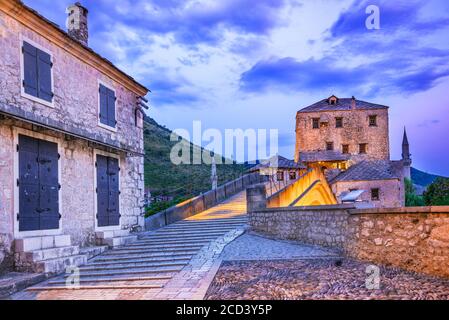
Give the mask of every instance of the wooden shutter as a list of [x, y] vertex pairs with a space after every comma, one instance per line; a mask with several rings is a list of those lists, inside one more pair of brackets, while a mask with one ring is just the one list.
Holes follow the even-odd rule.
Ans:
[[100, 84], [100, 122], [109, 126], [115, 128], [116, 124], [115, 111], [115, 101], [116, 99], [114, 91]]
[[28, 43], [23, 41], [22, 53], [23, 51], [23, 58], [24, 66], [23, 64], [24, 71], [24, 75], [23, 84], [25, 93], [29, 94], [33, 96], [38, 97], [38, 84], [37, 61], [37, 49]]
[[119, 211], [119, 172], [118, 159], [112, 158], [108, 158], [108, 171], [109, 193], [108, 202], [109, 224], [110, 226], [114, 226], [119, 225], [120, 214]]
[[97, 175], [97, 223], [99, 227], [107, 226], [109, 225], [108, 212], [108, 192], [109, 192], [107, 171], [108, 163], [107, 157], [99, 155], [98, 154], [96, 159]]
[[107, 98], [108, 94], [107, 91], [108, 89], [104, 86], [100, 84], [99, 92], [100, 108], [100, 123], [108, 125], [108, 109]]
[[38, 49], [37, 52], [38, 79], [38, 97], [46, 101], [51, 102], [53, 97], [52, 88], [51, 70], [52, 66], [51, 57], [49, 54]]
[[115, 114], [115, 100], [116, 100], [114, 91], [109, 89], [107, 89], [107, 97], [108, 117], [108, 125], [111, 127], [115, 127], [116, 123]]

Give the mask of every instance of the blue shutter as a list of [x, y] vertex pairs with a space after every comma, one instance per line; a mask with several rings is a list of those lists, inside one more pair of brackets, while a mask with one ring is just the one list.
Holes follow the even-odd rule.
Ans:
[[38, 88], [37, 53], [37, 49], [28, 43], [23, 41], [22, 53], [23, 51], [23, 58], [24, 66], [23, 64], [24, 72], [24, 78], [23, 80], [24, 92], [33, 96], [38, 97]]
[[104, 86], [100, 84], [99, 92], [100, 108], [100, 123], [108, 125], [108, 109], [107, 98], [108, 94], [107, 91], [108, 89]]
[[109, 190], [108, 205], [109, 225], [112, 226], [119, 225], [120, 214], [119, 213], [119, 171], [118, 160], [114, 158], [108, 158], [108, 174]]
[[116, 123], [115, 114], [115, 100], [116, 100], [114, 91], [107, 89], [107, 98], [108, 118], [108, 125], [115, 128]]
[[52, 88], [51, 69], [52, 67], [51, 56], [45, 52], [41, 51], [42, 50], [37, 50], [37, 55], [38, 77], [38, 97], [51, 103], [53, 97]]
[[97, 189], [96, 187], [97, 195], [97, 225], [100, 227], [107, 226], [109, 225], [108, 214], [108, 179], [107, 171], [108, 163], [107, 157], [99, 155], [98, 154], [96, 159], [97, 175]]

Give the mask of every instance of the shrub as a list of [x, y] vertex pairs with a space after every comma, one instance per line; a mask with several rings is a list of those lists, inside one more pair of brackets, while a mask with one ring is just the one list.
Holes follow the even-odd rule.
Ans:
[[408, 207], [425, 206], [425, 203], [423, 197], [421, 196], [416, 195], [416, 191], [411, 180], [406, 178], [404, 182], [405, 182], [405, 206]]
[[436, 206], [449, 205], [449, 178], [442, 178], [440, 177], [435, 180], [428, 188], [424, 194], [424, 200], [427, 205], [432, 206]]

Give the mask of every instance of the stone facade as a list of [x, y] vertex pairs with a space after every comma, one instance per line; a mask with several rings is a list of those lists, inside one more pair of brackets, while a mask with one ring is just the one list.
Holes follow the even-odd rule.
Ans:
[[[338, 199], [342, 194], [352, 189], [365, 190], [360, 197], [359, 200], [363, 202], [368, 203], [377, 208], [385, 207], [388, 208], [394, 208], [403, 206], [405, 202], [405, 196], [404, 183], [397, 179], [393, 179], [389, 180], [356, 181], [342, 181], [332, 184], [332, 190]], [[379, 200], [373, 200], [371, 197], [371, 189], [379, 189]]]
[[[349, 145], [349, 153], [353, 161], [359, 161], [367, 159], [377, 160], [390, 159], [389, 139], [388, 135], [389, 129], [388, 109], [355, 109], [353, 110], [304, 112], [298, 111], [296, 118], [296, 134], [295, 159], [298, 160], [301, 152], [326, 150], [326, 142], [332, 142], [335, 151], [341, 151], [344, 144]], [[317, 130], [312, 127], [314, 118], [321, 119], [327, 121], [327, 125], [321, 125]], [[367, 143], [367, 154], [359, 154], [359, 144]], [[377, 116], [377, 126], [369, 126], [369, 116]], [[336, 128], [336, 118], [342, 118], [343, 124], [342, 128]]]
[[[304, 243], [320, 245], [335, 248], [350, 257], [375, 263], [394, 266], [408, 270], [440, 276], [449, 277], [449, 207], [426, 207], [386, 209], [357, 209], [351, 204], [346, 205], [270, 208], [263, 208], [263, 203], [259, 200], [256, 209], [249, 211], [249, 222], [251, 230], [280, 239], [296, 240]], [[247, 207], [255, 207], [249, 201]]]
[[[95, 53], [77, 43], [66, 34], [22, 6], [20, 2], [1, 2], [0, 7], [0, 85], [0, 183], [0, 264], [8, 261], [7, 257], [14, 251], [13, 245], [14, 239], [28, 237], [26, 233], [18, 234], [15, 217], [18, 199], [14, 172], [18, 165], [15, 155], [18, 133], [53, 142], [58, 144], [61, 189], [58, 197], [61, 207], [60, 233], [71, 235], [73, 245], [85, 246], [95, 244], [96, 220], [95, 205], [96, 201], [95, 184], [95, 154], [102, 154], [119, 158], [120, 166], [119, 184], [120, 192], [120, 228], [124, 229], [137, 224], [143, 227], [142, 205], [144, 188], [144, 181], [142, 116], [136, 117], [137, 97], [146, 95], [147, 89], [133, 80]], [[53, 101], [51, 105], [25, 97], [22, 92], [22, 74], [21, 49], [23, 39], [51, 54], [52, 63]], [[116, 102], [116, 129], [112, 130], [99, 124], [99, 82], [115, 90]], [[7, 6], [20, 6], [20, 10], [14, 11]], [[25, 24], [23, 19], [33, 19], [33, 23]]]

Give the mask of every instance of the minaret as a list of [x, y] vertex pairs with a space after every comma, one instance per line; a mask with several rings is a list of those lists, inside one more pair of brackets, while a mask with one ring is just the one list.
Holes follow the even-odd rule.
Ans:
[[408, 139], [407, 136], [406, 130], [404, 127], [404, 132], [402, 146], [402, 152], [403, 172], [405, 178], [411, 179], [411, 167], [412, 161], [410, 152]]
[[213, 190], [217, 189], [218, 179], [216, 167], [215, 157], [213, 153], [212, 154], [211, 171], [211, 176], [212, 190]]

